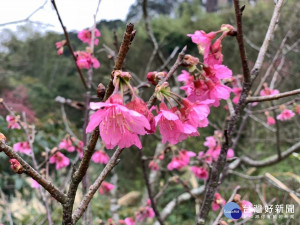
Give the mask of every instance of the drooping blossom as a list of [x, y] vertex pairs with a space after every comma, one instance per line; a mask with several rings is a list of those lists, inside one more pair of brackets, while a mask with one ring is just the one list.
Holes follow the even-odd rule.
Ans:
[[166, 143], [167, 141], [171, 144], [175, 144], [174, 145], [190, 136], [198, 136], [199, 134], [196, 128], [193, 126], [187, 123], [183, 123], [183, 122], [180, 118], [181, 114], [180, 113], [176, 107], [171, 108], [173, 109], [168, 109], [166, 105], [163, 103], [160, 104], [160, 109], [157, 116], [155, 116], [155, 121], [156, 125], [158, 125], [160, 132], [162, 136], [162, 143]]
[[[84, 43], [88, 43], [90, 46], [92, 42], [92, 31], [90, 30], [85, 29], [83, 30], [78, 32], [78, 38]], [[94, 41], [94, 45], [98, 45], [99, 41], [97, 38], [98, 36], [99, 38], [101, 34], [100, 32], [96, 27], [94, 30], [94, 37], [95, 37]]]
[[55, 154], [51, 156], [49, 160], [50, 164], [54, 164], [55, 162], [56, 166], [57, 171], [58, 170], [62, 168], [67, 167], [70, 163], [69, 159], [62, 153], [60, 152], [56, 152]]
[[207, 148], [212, 148], [216, 147], [217, 143], [217, 141], [214, 136], [208, 136], [210, 137], [206, 137], [206, 141], [204, 142], [204, 146], [209, 147]]
[[279, 94], [279, 91], [277, 89], [273, 89], [275, 90], [269, 88], [265, 82], [264, 84], [264, 89], [261, 90], [260, 93], [261, 96], [267, 96], [272, 95]]
[[135, 220], [133, 218], [129, 217], [128, 217], [123, 220], [119, 220], [119, 224], [131, 225], [135, 225]]
[[284, 109], [277, 117], [278, 120], [285, 121], [290, 120], [293, 116], [294, 118], [295, 113], [288, 109]]
[[244, 200], [242, 200], [241, 202], [242, 208], [241, 206], [242, 213], [242, 217], [243, 219], [252, 217], [254, 213], [254, 211], [255, 211], [252, 203], [248, 201]]
[[114, 189], [115, 186], [114, 185], [109, 183], [105, 181], [103, 181], [99, 189], [99, 193], [102, 195], [103, 195], [109, 192], [113, 189]]
[[149, 163], [148, 167], [153, 170], [158, 171], [159, 170], [159, 166], [158, 166], [157, 162], [156, 162], [153, 160], [152, 159]]
[[75, 146], [73, 146], [73, 143], [71, 139], [70, 138], [66, 138], [64, 139], [60, 142], [59, 147], [60, 150], [63, 149], [67, 150], [69, 152], [74, 152], [75, 150]]
[[270, 116], [267, 116], [267, 124], [270, 125], [274, 125], [276, 122], [274, 118]]
[[147, 219], [148, 218], [153, 218], [154, 216], [155, 215], [153, 210], [152, 207], [148, 206], [144, 206], [146, 207], [141, 207], [136, 215], [136, 220], [141, 222]]
[[105, 151], [101, 150], [97, 151], [93, 154], [93, 155], [91, 159], [93, 162], [101, 164], [107, 164], [110, 158], [109, 157], [106, 153]]
[[147, 104], [140, 98], [136, 96], [134, 96], [134, 97], [126, 106], [126, 107], [139, 113], [145, 116], [149, 122], [150, 126], [150, 129], [146, 129], [147, 133], [150, 134], [155, 132], [156, 131], [156, 127], [154, 117], [150, 110], [147, 108]]
[[27, 155], [30, 155], [32, 151], [32, 148], [31, 150], [29, 142], [17, 142], [19, 143], [15, 143], [13, 146], [13, 149], [17, 152], [23, 153]]
[[233, 92], [235, 96], [232, 100], [232, 101], [234, 104], [238, 104], [242, 90], [242, 88], [236, 87], [235, 86], [232, 90], [232, 92]]
[[208, 121], [207, 118], [210, 112], [210, 109], [208, 105], [206, 104], [209, 102], [201, 102], [193, 103], [191, 102], [187, 99], [182, 99], [182, 103], [184, 107], [180, 109], [182, 116], [183, 123], [192, 126], [196, 129], [199, 127], [205, 127], [208, 125]]
[[195, 153], [191, 151], [181, 150], [179, 153], [179, 155], [174, 156], [171, 161], [167, 166], [168, 170], [172, 170], [176, 169], [179, 170], [188, 165], [190, 161], [190, 158], [196, 156], [196, 154]]
[[63, 40], [59, 42], [56, 42], [57, 53], [58, 55], [62, 55], [64, 50], [64, 47], [66, 44], [67, 43], [66, 40]]
[[9, 161], [11, 165], [12, 166], [10, 166], [13, 171], [17, 173], [21, 173], [23, 172], [23, 168], [22, 166], [17, 159], [10, 159]]
[[214, 199], [212, 203], [212, 210], [215, 211], [219, 210], [222, 207], [226, 204], [225, 198], [224, 200], [219, 193], [215, 193]]
[[194, 175], [198, 178], [203, 180], [207, 180], [209, 176], [207, 169], [203, 167], [193, 166], [190, 168]]
[[112, 149], [116, 146], [119, 146], [121, 148], [128, 148], [133, 145], [137, 146], [141, 150], [142, 146], [138, 135], [144, 135], [148, 132], [145, 130], [150, 130], [150, 126], [149, 122], [145, 116], [133, 110], [129, 109], [123, 105], [123, 99], [120, 94], [116, 93], [109, 98], [106, 102], [94, 103], [90, 104], [91, 109], [95, 110], [98, 109], [98, 111], [91, 115], [89, 123], [86, 129], [87, 134], [91, 132], [99, 125], [100, 135], [102, 139], [105, 144], [107, 149]]
[[19, 123], [18, 124], [19, 119], [17, 118], [20, 118], [16, 116], [16, 117], [11, 115], [7, 115], [6, 118], [7, 123], [8, 121], [8, 128], [11, 129], [21, 129], [21, 127]]
[[193, 33], [195, 34], [187, 34], [187, 36], [191, 37], [193, 43], [197, 44], [198, 48], [200, 54], [204, 55], [208, 55], [209, 50], [211, 45], [212, 40], [215, 38], [217, 33], [215, 32], [211, 32], [207, 34], [202, 30], [198, 30]]
[[31, 187], [35, 189], [38, 189], [40, 186], [40, 184], [35, 180], [31, 178]]
[[78, 67], [81, 68], [88, 69], [92, 68], [92, 67], [96, 69], [100, 67], [100, 63], [99, 62], [91, 53], [82, 51], [78, 51], [74, 54], [76, 54], [77, 58], [76, 62]]

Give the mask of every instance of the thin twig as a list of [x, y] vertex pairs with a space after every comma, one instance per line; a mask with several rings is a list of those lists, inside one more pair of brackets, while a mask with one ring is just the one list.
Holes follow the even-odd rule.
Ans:
[[88, 88], [87, 84], [80, 68], [78, 67], [77, 62], [77, 57], [76, 57], [72, 46], [70, 40], [69, 35], [65, 26], [64, 25], [59, 13], [58, 9], [56, 5], [55, 0], [51, 0], [51, 2], [57, 14], [57, 16], [64, 32], [65, 37], [67, 42], [67, 45], [70, 51], [72, 56], [78, 72], [82, 82], [86, 90]]
[[294, 90], [278, 94], [273, 95], [263, 96], [248, 97], [247, 99], [247, 103], [255, 102], [259, 102], [275, 100], [295, 95], [300, 94], [300, 89], [296, 89]]
[[54, 199], [61, 203], [65, 203], [66, 201], [66, 195], [64, 194], [48, 180], [44, 178], [26, 162], [9, 146], [1, 142], [0, 143], [0, 151], [3, 151], [9, 158], [18, 160], [18, 161], [22, 166], [25, 174], [26, 174], [35, 180], [49, 192]]

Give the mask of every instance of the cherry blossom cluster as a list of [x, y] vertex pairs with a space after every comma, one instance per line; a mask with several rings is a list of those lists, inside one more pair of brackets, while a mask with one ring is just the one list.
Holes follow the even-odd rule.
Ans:
[[[89, 46], [87, 47], [85, 51], [77, 51], [74, 53], [76, 58], [76, 63], [79, 68], [88, 69], [92, 68], [96, 69], [100, 67], [100, 63], [97, 58], [93, 56], [93, 52], [91, 47], [92, 43], [92, 33], [94, 30], [94, 45], [98, 45], [99, 41], [98, 37], [102, 36], [101, 35], [100, 31], [96, 28], [94, 29], [90, 29], [88, 30], [86, 29], [78, 32], [78, 38], [84, 43], [88, 43]], [[58, 55], [62, 55], [63, 53], [64, 47], [67, 43], [66, 39], [56, 43], [56, 46]]]

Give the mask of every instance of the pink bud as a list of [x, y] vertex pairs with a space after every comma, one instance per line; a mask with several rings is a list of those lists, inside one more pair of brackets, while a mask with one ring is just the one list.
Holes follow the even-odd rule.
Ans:
[[11, 165], [11, 169], [15, 172], [20, 174], [23, 173], [23, 169], [21, 165], [18, 161], [19, 160], [14, 159], [10, 159], [9, 161]]

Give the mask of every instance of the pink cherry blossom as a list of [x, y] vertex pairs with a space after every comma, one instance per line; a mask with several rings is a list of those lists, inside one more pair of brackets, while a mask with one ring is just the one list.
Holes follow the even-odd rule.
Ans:
[[75, 149], [79, 154], [81, 159], [83, 157], [84, 149], [83, 150], [84, 146], [84, 145], [82, 141], [76, 140], [77, 141], [74, 141], [75, 145]]
[[209, 147], [207, 148], [212, 148], [216, 147], [217, 143], [217, 141], [214, 136], [208, 136], [210, 137], [206, 137], [206, 141], [204, 142], [204, 146]]
[[242, 209], [242, 217], [243, 219], [252, 217], [254, 212], [255, 211], [252, 203], [248, 201], [244, 200], [241, 201]]
[[215, 83], [211, 80], [207, 80], [206, 83], [208, 87], [208, 93], [209, 99], [218, 100], [223, 99], [225, 100], [229, 98], [230, 96], [231, 88], [230, 88], [227, 86], [220, 83]]
[[149, 163], [148, 167], [153, 170], [158, 171], [159, 169], [159, 167], [157, 163], [153, 160], [152, 159]]
[[277, 117], [278, 120], [285, 121], [290, 120], [293, 116], [294, 118], [295, 112], [294, 114], [291, 110], [287, 109], [284, 109]]
[[6, 116], [6, 120], [8, 123], [8, 128], [11, 129], [21, 129], [21, 127], [18, 122], [18, 117], [12, 116], [13, 115], [8, 115]]
[[187, 34], [187, 36], [191, 37], [193, 43], [197, 44], [199, 52], [200, 53], [204, 55], [207, 55], [209, 51], [212, 40], [216, 37], [216, 32], [211, 32], [207, 34], [202, 30], [198, 30], [193, 34]]
[[208, 66], [211, 65], [218, 65], [222, 64], [223, 60], [222, 47], [222, 38], [224, 37], [220, 36], [210, 47], [210, 52], [208, 54], [204, 54], [204, 64]]
[[98, 108], [98, 111], [91, 115], [89, 123], [86, 129], [86, 133], [92, 132], [99, 125], [100, 135], [102, 139], [105, 144], [107, 149], [112, 149], [116, 146], [119, 146], [121, 148], [128, 148], [133, 145], [137, 146], [141, 150], [142, 146], [138, 135], [145, 135], [150, 128], [149, 121], [141, 114], [133, 110], [129, 109], [122, 104], [123, 100], [120, 94], [114, 94], [105, 102], [95, 103], [91, 103], [90, 107], [94, 110]]
[[264, 89], [260, 91], [260, 95], [262, 96], [266, 96], [271, 95], [279, 94], [279, 91], [276, 89], [274, 89], [274, 90], [267, 87], [265, 83]]
[[109, 183], [105, 181], [103, 181], [99, 189], [99, 193], [102, 195], [103, 195], [109, 192], [113, 189], [114, 189], [115, 186], [114, 185]]
[[226, 202], [221, 196], [219, 193], [215, 193], [214, 199], [212, 203], [212, 210], [215, 211], [219, 210], [222, 207], [226, 204]]
[[35, 180], [31, 178], [31, 187], [35, 189], [38, 189], [40, 186], [40, 184]]
[[232, 77], [232, 72], [228, 67], [224, 65], [220, 65], [216, 64], [217, 65], [213, 65], [212, 69], [210, 66], [211, 73], [213, 73], [215, 77], [217, 77], [219, 79], [228, 79]]
[[188, 165], [190, 161], [190, 158], [196, 156], [196, 154], [195, 153], [191, 151], [182, 150], [178, 153], [180, 154], [173, 157], [171, 162], [167, 165], [168, 170], [172, 170], [176, 169], [179, 170]]
[[[91, 38], [92, 40], [92, 34], [91, 30], [85, 30], [87, 29], [80, 31], [78, 33], [78, 38], [84, 43], [88, 43], [90, 46], [92, 42]], [[95, 39], [94, 41], [94, 45], [98, 45], [99, 41], [100, 40], [96, 39], [98, 36], [99, 38], [101, 34], [100, 31], [96, 28], [95, 27], [94, 33]]]
[[173, 112], [175, 109], [171, 111], [167, 107], [164, 103], [161, 103], [160, 106], [160, 111], [159, 111], [157, 116], [155, 116], [155, 122], [157, 127], [158, 124], [160, 132], [162, 136], [162, 142], [163, 144], [167, 142], [167, 141], [171, 144], [176, 144], [179, 142], [181, 134], [184, 133], [184, 127], [182, 122], [179, 118], [178, 115]]
[[79, 68], [90, 69], [92, 67], [96, 69], [100, 67], [100, 64], [98, 60], [90, 53], [82, 51], [78, 51], [76, 52], [77, 58], [77, 62], [76, 60], [77, 65]]
[[205, 127], [208, 125], [208, 121], [207, 118], [210, 112], [210, 107], [206, 104], [211, 102], [201, 102], [193, 103], [188, 100], [189, 99], [184, 99], [183, 98], [182, 103], [184, 107], [180, 110], [183, 116], [184, 123], [186, 123], [194, 127], [194, 128], [201, 127]]
[[135, 220], [133, 218], [129, 217], [128, 217], [123, 220], [119, 220], [119, 224], [131, 225], [135, 225]]
[[136, 216], [136, 220], [141, 222], [148, 218], [153, 218], [155, 214], [154, 213], [153, 209], [151, 207], [147, 206], [143, 207], [141, 207]]
[[100, 151], [96, 151], [93, 155], [91, 159], [93, 162], [101, 164], [107, 164], [110, 158], [109, 157], [103, 150], [98, 150]]
[[56, 42], [57, 53], [58, 55], [62, 55], [64, 50], [64, 47], [66, 44], [67, 43], [66, 40], [63, 40], [59, 42]]
[[64, 149], [68, 151], [69, 152], [73, 152], [75, 151], [75, 147], [74, 147], [72, 142], [70, 138], [65, 138], [67, 139], [63, 139], [60, 143], [58, 148], [60, 149]]
[[27, 155], [30, 155], [32, 151], [32, 148], [31, 150], [29, 142], [17, 142], [19, 143], [15, 143], [13, 146], [13, 149], [17, 152], [23, 153]]
[[235, 96], [232, 100], [232, 101], [234, 104], [238, 104], [239, 100], [242, 90], [242, 88], [236, 87], [235, 86], [232, 90], [232, 92], [233, 92]]
[[194, 175], [198, 178], [203, 180], [207, 180], [209, 176], [207, 169], [203, 167], [193, 166], [190, 168]]
[[49, 160], [50, 164], [54, 164], [54, 163], [56, 164], [56, 168], [57, 170], [68, 166], [70, 163], [69, 159], [62, 153], [60, 152], [56, 152], [55, 154], [51, 156]]
[[126, 107], [139, 113], [145, 116], [148, 120], [150, 125], [150, 129], [148, 131], [146, 128], [147, 133], [150, 134], [155, 132], [156, 131], [156, 127], [154, 117], [153, 115], [147, 107], [147, 104], [140, 98], [135, 96], [132, 101], [127, 104]]
[[227, 154], [226, 158], [229, 159], [234, 157], [234, 150], [230, 148], [229, 148], [227, 152]]
[[276, 122], [274, 118], [270, 116], [267, 116], [267, 124], [270, 125], [274, 125]]

